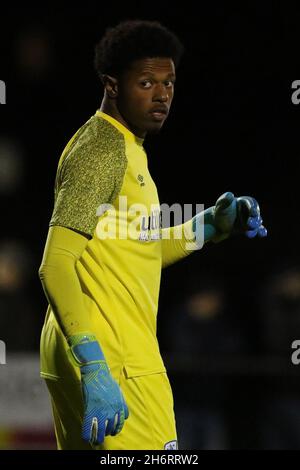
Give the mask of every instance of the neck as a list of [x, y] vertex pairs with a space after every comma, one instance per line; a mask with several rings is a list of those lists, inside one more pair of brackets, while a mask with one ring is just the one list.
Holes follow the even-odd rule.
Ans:
[[101, 111], [109, 115], [115, 119], [123, 125], [130, 131], [138, 137], [144, 139], [146, 135], [146, 133], [141, 134], [141, 132], [130, 126], [126, 120], [124, 119], [117, 106], [115, 101], [111, 101], [107, 99], [104, 97], [101, 104], [100, 108], [100, 112]]

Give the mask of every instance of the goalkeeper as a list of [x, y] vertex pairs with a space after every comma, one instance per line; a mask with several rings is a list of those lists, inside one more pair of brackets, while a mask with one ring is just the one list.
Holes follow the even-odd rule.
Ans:
[[[161, 269], [191, 253], [188, 242], [197, 250], [202, 232], [205, 242], [218, 242], [240, 232], [250, 237], [264, 237], [266, 233], [257, 201], [249, 196], [235, 197], [230, 191], [219, 197], [214, 205], [184, 224], [181, 238], [174, 237], [174, 227], [160, 229], [160, 205], [156, 187], [150, 175], [143, 143], [145, 136], [159, 131], [168, 115], [173, 97], [176, 72], [183, 50], [181, 43], [173, 33], [157, 22], [126, 21], [108, 30], [96, 48], [95, 64], [104, 88], [104, 96], [100, 108], [76, 133], [67, 145], [59, 160], [55, 185], [55, 201], [39, 275], [49, 304], [41, 336], [41, 373], [50, 392], [58, 449], [177, 449], [177, 439], [172, 392], [157, 340], [156, 325]], [[131, 209], [137, 205], [146, 211], [138, 217], [137, 236], [127, 236], [137, 214]]]

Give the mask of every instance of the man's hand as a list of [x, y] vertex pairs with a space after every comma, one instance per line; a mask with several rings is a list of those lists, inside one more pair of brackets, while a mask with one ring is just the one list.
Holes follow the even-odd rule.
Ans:
[[110, 371], [98, 342], [94, 336], [90, 334], [80, 334], [68, 338], [71, 353], [77, 364], [80, 367], [84, 405], [84, 413], [82, 433], [83, 439], [93, 445], [101, 444], [104, 440], [105, 436], [110, 435], [114, 436], [122, 430], [124, 424], [124, 420], [128, 418], [129, 412], [122, 393], [117, 383], [110, 374]]
[[[258, 203], [253, 197], [247, 196], [242, 196], [237, 198], [230, 192], [226, 192], [218, 198], [215, 206], [209, 208], [204, 211], [204, 241], [210, 240], [214, 242], [218, 242], [225, 239], [234, 234], [245, 234], [248, 238], [259, 237], [263, 237], [267, 236], [267, 230], [262, 224], [262, 219], [260, 215], [260, 209]], [[196, 230], [197, 224], [194, 224]], [[203, 222], [203, 215], [201, 220]]]

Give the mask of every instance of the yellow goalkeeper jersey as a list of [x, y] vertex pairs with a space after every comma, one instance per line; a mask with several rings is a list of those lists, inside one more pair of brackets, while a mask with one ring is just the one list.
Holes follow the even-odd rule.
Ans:
[[[96, 335], [110, 367], [116, 375], [124, 369], [127, 376], [131, 377], [165, 371], [156, 336], [156, 320], [162, 263], [162, 250], [159, 202], [156, 186], [149, 173], [143, 142], [120, 123], [105, 113], [97, 111], [78, 131], [67, 145], [60, 159], [55, 184], [55, 203], [50, 225], [62, 226], [80, 231], [91, 236], [86, 248], [76, 266], [88, 315], [91, 323], [91, 331]], [[49, 378], [64, 377], [68, 374], [67, 343], [49, 304], [42, 335], [41, 375]]]

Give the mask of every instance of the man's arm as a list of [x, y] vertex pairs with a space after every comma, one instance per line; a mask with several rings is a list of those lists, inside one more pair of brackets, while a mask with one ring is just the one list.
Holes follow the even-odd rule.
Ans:
[[67, 153], [59, 166], [56, 182], [56, 197], [43, 259], [39, 272], [40, 278], [47, 298], [69, 345], [68, 358], [80, 369], [84, 407], [82, 438], [92, 444], [101, 444], [106, 435], [114, 435], [120, 432], [128, 415], [128, 409], [118, 384], [111, 374], [103, 352], [89, 322], [89, 312], [86, 311], [80, 281], [77, 275], [76, 264], [87, 246], [88, 238], [92, 237], [98, 221], [97, 208], [103, 203], [111, 203], [119, 192], [126, 166], [121, 147], [106, 147], [98, 137], [99, 123], [95, 121], [76, 134], [76, 139], [72, 139], [72, 148], [67, 147]]
[[[217, 243], [235, 234], [245, 234], [248, 238], [263, 237], [267, 236], [267, 231], [263, 225], [259, 206], [256, 200], [249, 196], [244, 196], [236, 198], [232, 193], [228, 192], [219, 197], [215, 205], [198, 214], [187, 222], [178, 226], [162, 229], [162, 266], [163, 268], [178, 261], [199, 249], [206, 243], [210, 241]], [[176, 233], [181, 236], [176, 239]]]
[[192, 219], [181, 225], [165, 228], [162, 229], [162, 237], [161, 241], [162, 251], [162, 269], [184, 258], [193, 252], [193, 248], [197, 250], [197, 246], [195, 242], [195, 234], [193, 231], [193, 219]]
[[76, 263], [84, 251], [88, 242], [88, 238], [84, 235], [67, 228], [59, 226], [51, 226], [49, 230], [42, 261], [39, 271], [39, 276], [47, 299], [66, 338], [79, 333], [86, 332], [91, 330], [89, 319], [84, 307], [84, 302], [80, 282], [77, 275], [76, 268]]

